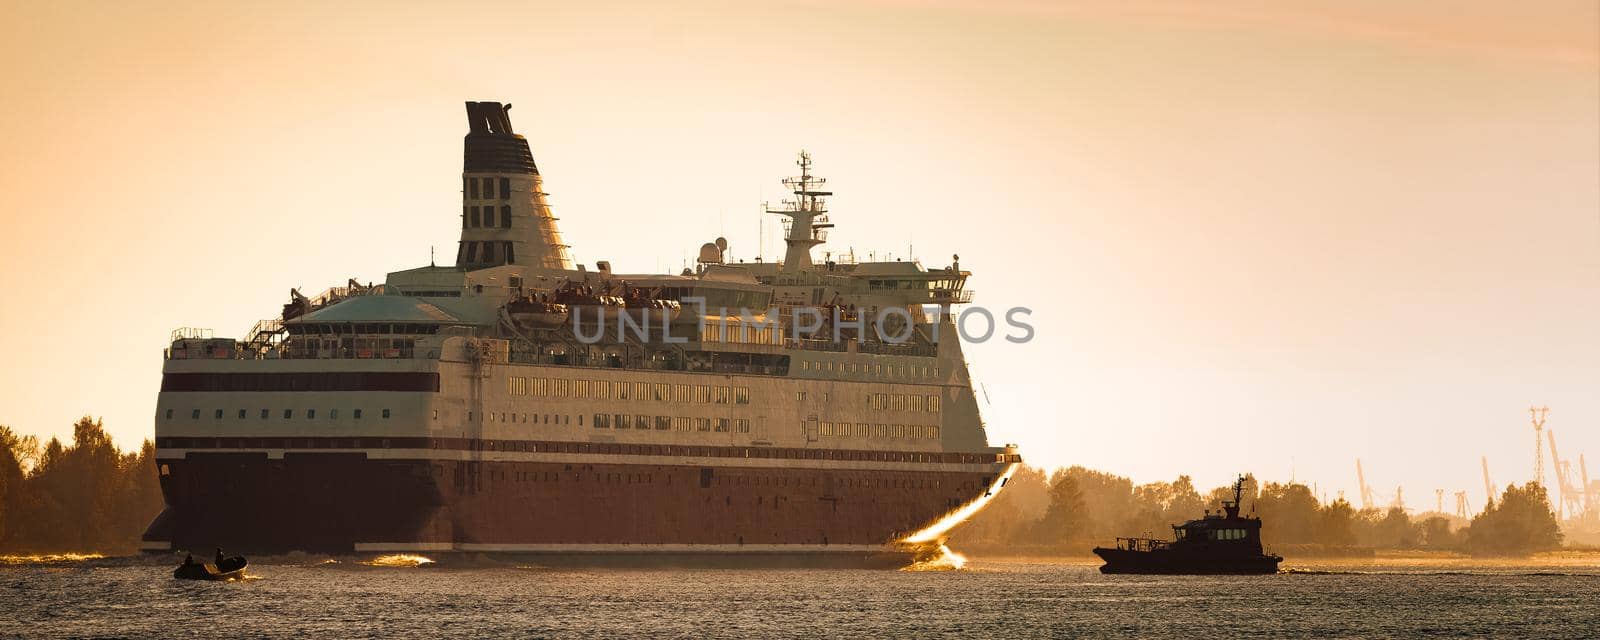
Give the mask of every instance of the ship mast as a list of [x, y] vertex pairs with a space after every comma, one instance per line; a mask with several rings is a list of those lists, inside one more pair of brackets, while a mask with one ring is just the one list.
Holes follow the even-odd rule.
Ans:
[[808, 152], [801, 150], [796, 164], [801, 168], [801, 176], [785, 178], [781, 182], [794, 193], [795, 199], [782, 201], [783, 208], [774, 209], [767, 205], [766, 212], [789, 217], [784, 221], [786, 248], [783, 270], [787, 272], [797, 272], [812, 265], [810, 249], [826, 241], [827, 230], [833, 227], [827, 216], [825, 197], [833, 195], [831, 191], [821, 190], [827, 180], [811, 175], [811, 158]]

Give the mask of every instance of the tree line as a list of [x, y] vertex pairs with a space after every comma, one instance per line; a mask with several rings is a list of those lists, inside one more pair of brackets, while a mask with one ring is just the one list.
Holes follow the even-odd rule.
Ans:
[[[0, 553], [95, 552], [113, 554], [135, 552], [140, 535], [163, 507], [152, 442], [146, 439], [138, 451], [124, 452], [115, 446], [100, 421], [86, 416], [75, 423], [70, 445], [53, 438], [45, 444], [0, 425]], [[1117, 537], [1171, 537], [1170, 526], [1219, 509], [1221, 500], [1231, 497], [1231, 487], [1217, 487], [1202, 493], [1187, 475], [1168, 482], [1135, 485], [1127, 478], [1078, 466], [1051, 471], [1021, 466], [990, 505], [954, 532], [953, 542], [996, 552], [1082, 555], [1096, 544], [1109, 544]], [[1559, 547], [1563, 538], [1544, 488], [1537, 484], [1513, 485], [1470, 522], [1434, 513], [1414, 518], [1399, 508], [1358, 510], [1342, 498], [1323, 504], [1304, 483], [1260, 483], [1246, 476], [1242, 511], [1261, 516], [1263, 543], [1287, 553], [1336, 553], [1378, 548], [1462, 551], [1476, 555], [1520, 555]]]
[[140, 535], [164, 506], [156, 472], [154, 443], [147, 439], [137, 451], [124, 452], [115, 446], [100, 420], [86, 416], [75, 422], [70, 445], [53, 438], [41, 445], [36, 437], [20, 435], [0, 424], [0, 553], [57, 553], [64, 552], [120, 554], [136, 552]]
[[[1083, 555], [1096, 545], [1110, 545], [1116, 537], [1173, 538], [1170, 526], [1220, 511], [1222, 500], [1232, 498], [1232, 486], [1216, 487], [1202, 494], [1187, 475], [1172, 481], [1136, 485], [1126, 478], [1077, 466], [1046, 473], [1043, 469], [1020, 466], [991, 504], [953, 534], [952, 542], [1002, 552]], [[1544, 488], [1537, 484], [1511, 485], [1484, 511], [1469, 521], [1436, 513], [1413, 517], [1401, 508], [1357, 509], [1342, 497], [1323, 504], [1304, 483], [1262, 483], [1245, 476], [1241, 513], [1262, 517], [1263, 544], [1288, 553], [1321, 554], [1371, 553], [1372, 549], [1418, 549], [1463, 552], [1481, 556], [1523, 555], [1560, 547], [1563, 537]]]

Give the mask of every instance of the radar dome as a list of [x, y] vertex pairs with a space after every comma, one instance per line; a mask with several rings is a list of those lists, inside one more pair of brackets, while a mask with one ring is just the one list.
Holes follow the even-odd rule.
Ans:
[[698, 262], [705, 264], [718, 264], [722, 263], [721, 250], [715, 243], [707, 243], [702, 245], [699, 251]]

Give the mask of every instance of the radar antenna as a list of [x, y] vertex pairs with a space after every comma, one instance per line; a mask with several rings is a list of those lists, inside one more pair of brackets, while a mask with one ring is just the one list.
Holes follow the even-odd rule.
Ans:
[[813, 264], [810, 253], [811, 248], [825, 242], [828, 230], [834, 226], [828, 220], [825, 198], [834, 194], [822, 189], [827, 180], [811, 174], [811, 155], [802, 149], [799, 153], [796, 163], [801, 169], [801, 175], [782, 179], [782, 183], [794, 194], [795, 198], [782, 200], [780, 209], [764, 204], [767, 213], [782, 215], [788, 218], [784, 222], [786, 249], [783, 271], [799, 271]]

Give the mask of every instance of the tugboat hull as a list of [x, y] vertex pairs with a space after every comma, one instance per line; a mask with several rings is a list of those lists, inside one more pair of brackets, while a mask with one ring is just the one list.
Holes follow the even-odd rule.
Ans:
[[1095, 548], [1095, 553], [1107, 562], [1099, 569], [1106, 574], [1270, 574], [1277, 573], [1281, 557], [1271, 555], [1251, 556], [1203, 555], [1165, 551], [1133, 551], [1121, 549]]

